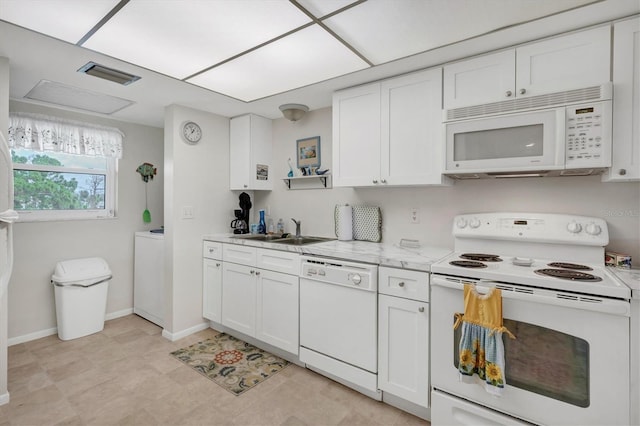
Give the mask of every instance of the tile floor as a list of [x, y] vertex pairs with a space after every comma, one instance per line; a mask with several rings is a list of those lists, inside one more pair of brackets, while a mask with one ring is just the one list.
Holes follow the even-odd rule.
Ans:
[[387, 405], [373, 400], [311, 371], [292, 365], [240, 396], [235, 396], [170, 356], [170, 352], [215, 335], [216, 331], [208, 329], [174, 342], [164, 339], [158, 327], [134, 314], [106, 322], [103, 331], [83, 338], [62, 342], [56, 335], [9, 347], [9, 362], [8, 381], [11, 402], [0, 407], [0, 426], [19, 425], [279, 425], [287, 426], [328, 425], [429, 425], [425, 421]]

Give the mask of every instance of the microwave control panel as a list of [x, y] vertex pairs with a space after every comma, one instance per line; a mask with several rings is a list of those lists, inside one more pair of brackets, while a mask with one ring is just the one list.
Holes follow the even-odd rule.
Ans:
[[611, 160], [611, 101], [605, 101], [594, 103], [577, 105], [566, 107], [566, 151], [566, 168], [601, 167], [609, 167]]

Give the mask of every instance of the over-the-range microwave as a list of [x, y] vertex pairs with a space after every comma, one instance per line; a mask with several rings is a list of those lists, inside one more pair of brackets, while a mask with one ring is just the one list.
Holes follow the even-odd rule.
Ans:
[[446, 156], [445, 175], [459, 179], [542, 176], [569, 176], [599, 174], [611, 166], [612, 128], [611, 82], [600, 86], [509, 101], [445, 111]]

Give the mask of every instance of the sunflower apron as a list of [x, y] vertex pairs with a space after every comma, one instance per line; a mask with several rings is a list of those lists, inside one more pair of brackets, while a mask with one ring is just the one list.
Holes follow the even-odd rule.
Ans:
[[504, 331], [512, 338], [516, 337], [503, 326], [501, 290], [493, 288], [485, 295], [479, 294], [474, 285], [464, 284], [464, 314], [456, 313], [455, 329], [462, 325], [462, 331], [459, 346], [459, 366], [460, 380], [465, 383], [482, 382], [488, 393], [498, 396], [502, 394], [506, 380], [504, 375], [505, 367], [504, 347], [502, 337]]

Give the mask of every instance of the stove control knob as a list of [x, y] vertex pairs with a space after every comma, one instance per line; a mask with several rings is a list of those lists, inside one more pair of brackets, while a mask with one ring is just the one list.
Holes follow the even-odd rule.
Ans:
[[572, 233], [578, 233], [582, 230], [582, 226], [578, 223], [574, 221], [571, 221], [567, 226], [567, 230]]
[[457, 228], [463, 229], [464, 228], [467, 226], [467, 221], [465, 218], [461, 218], [457, 220], [456, 224]]
[[354, 284], [358, 285], [361, 283], [362, 279], [360, 275], [356, 273], [351, 276], [351, 280]]
[[601, 227], [598, 225], [592, 222], [587, 225], [585, 229], [586, 232], [591, 235], [597, 235], [601, 233]]
[[470, 221], [469, 225], [471, 228], [475, 228], [474, 229], [479, 227], [481, 223], [477, 218], [474, 218]]

